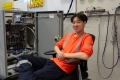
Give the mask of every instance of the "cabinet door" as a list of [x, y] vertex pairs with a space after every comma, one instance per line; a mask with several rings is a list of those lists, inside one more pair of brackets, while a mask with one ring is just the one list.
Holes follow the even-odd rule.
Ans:
[[49, 58], [53, 56], [51, 56], [45, 55], [44, 52], [46, 51], [53, 50], [56, 42], [55, 40], [56, 39], [54, 38], [59, 36], [59, 38], [62, 37], [63, 33], [63, 13], [61, 10], [60, 12], [54, 11], [48, 11], [46, 12], [37, 12], [36, 17], [37, 21], [36, 25], [37, 23], [37, 32], [38, 42], [37, 44], [38, 48], [37, 52], [38, 50], [38, 56], [41, 57]]

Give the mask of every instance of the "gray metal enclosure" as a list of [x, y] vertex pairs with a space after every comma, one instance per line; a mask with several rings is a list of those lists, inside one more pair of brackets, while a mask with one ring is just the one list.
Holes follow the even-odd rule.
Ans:
[[0, 10], [0, 66], [1, 64], [0, 69], [0, 75], [3, 77], [7, 76], [7, 66], [6, 68], [7, 64], [6, 53], [6, 44], [5, 33], [5, 29], [4, 25], [5, 27], [4, 18], [4, 11], [2, 10]]
[[56, 12], [58, 11], [48, 11], [46, 12], [37, 12], [37, 26], [38, 44], [37, 42], [38, 46], [38, 56], [41, 57], [49, 58], [52, 56], [44, 55], [45, 50], [46, 51], [53, 50], [56, 42], [55, 39], [55, 37], [60, 37], [58, 38], [62, 37], [63, 33], [63, 13], [62, 11]]

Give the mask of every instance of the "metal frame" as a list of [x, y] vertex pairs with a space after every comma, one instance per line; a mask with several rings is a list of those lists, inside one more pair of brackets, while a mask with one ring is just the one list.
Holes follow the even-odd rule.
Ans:
[[5, 20], [4, 15], [4, 11], [2, 10], [0, 10], [0, 15], [1, 13], [0, 18], [0, 47], [1, 45], [0, 50], [0, 57], [1, 61], [0, 59], [0, 64], [2, 64], [0, 67], [0, 73], [2, 77], [6, 77], [7, 75], [7, 66], [6, 68], [7, 64], [7, 62], [6, 55], [7, 57], [6, 52], [6, 41], [5, 43], [6, 39], [6, 36], [5, 38], [6, 32], [5, 31], [5, 27], [2, 27], [6, 25], [5, 24], [4, 20], [5, 22], [4, 18]]
[[80, 66], [79, 64], [77, 65], [78, 69], [78, 78], [79, 80], [83, 80], [82, 77]]

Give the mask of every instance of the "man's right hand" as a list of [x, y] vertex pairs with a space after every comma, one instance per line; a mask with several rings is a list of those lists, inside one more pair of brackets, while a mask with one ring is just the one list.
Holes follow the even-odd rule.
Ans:
[[58, 51], [60, 52], [57, 52], [57, 58], [63, 60], [65, 59], [64, 54], [62, 51]]

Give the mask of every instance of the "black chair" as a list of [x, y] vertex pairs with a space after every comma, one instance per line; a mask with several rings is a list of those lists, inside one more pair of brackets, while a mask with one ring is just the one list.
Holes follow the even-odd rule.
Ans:
[[[87, 60], [81, 60], [80, 63], [78, 63], [74, 71], [70, 74], [65, 76], [64, 78], [60, 79], [61, 80], [91, 80], [89, 79], [88, 78], [88, 74], [87, 70], [88, 72]], [[43, 54], [48, 55], [53, 55], [51, 56], [56, 57], [56, 54], [54, 50], [50, 50], [52, 51], [48, 51]], [[95, 41], [95, 36], [93, 34], [89, 34], [92, 36], [93, 42]], [[68, 62], [67, 64], [71, 63], [72, 62]]]

